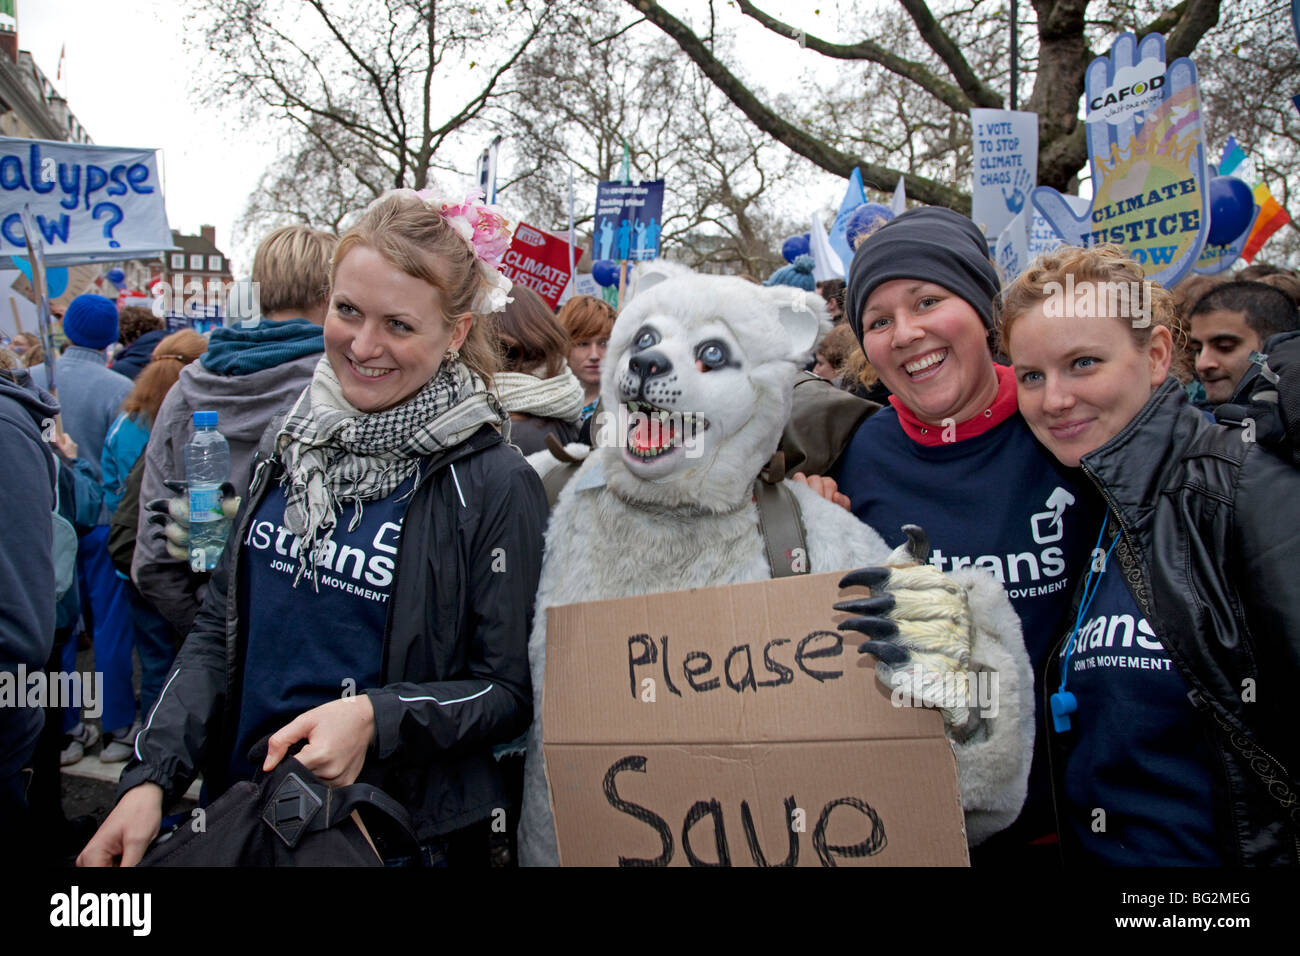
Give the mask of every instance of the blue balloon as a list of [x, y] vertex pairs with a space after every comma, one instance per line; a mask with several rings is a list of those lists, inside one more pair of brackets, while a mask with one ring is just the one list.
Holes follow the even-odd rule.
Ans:
[[[46, 268], [46, 276], [47, 294], [50, 299], [58, 298], [67, 288], [69, 277], [68, 269], [64, 267]], [[27, 278], [29, 282], [33, 280], [32, 267], [28, 259], [13, 255], [12, 260], [14, 264]]]
[[1230, 176], [1216, 176], [1209, 181], [1210, 223], [1206, 241], [1213, 245], [1223, 245], [1233, 242], [1249, 226], [1255, 205], [1253, 192], [1243, 180]]
[[66, 290], [69, 279], [68, 267], [48, 268], [46, 273], [48, 296], [52, 299], [56, 299]]
[[605, 259], [594, 262], [592, 269], [592, 275], [597, 284], [605, 288], [617, 286], [619, 281], [620, 267], [617, 261]]
[[859, 240], [872, 232], [882, 224], [894, 218], [892, 211], [887, 207], [879, 203], [869, 202], [861, 205], [852, 213], [846, 225], [846, 240], [850, 248], [855, 249]]
[[123, 283], [125, 279], [125, 275], [123, 270], [119, 268], [114, 268], [108, 272], [106, 276], [107, 280], [115, 285], [120, 287]]
[[791, 236], [784, 240], [781, 251], [784, 259], [789, 263], [793, 263], [800, 255], [807, 255], [811, 253], [810, 233], [805, 233], [798, 235]]

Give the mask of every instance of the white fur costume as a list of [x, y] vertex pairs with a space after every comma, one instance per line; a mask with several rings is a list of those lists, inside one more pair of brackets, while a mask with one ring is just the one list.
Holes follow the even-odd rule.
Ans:
[[[609, 410], [635, 400], [672, 412], [701, 414], [709, 425], [695, 432], [696, 448], [679, 447], [645, 461], [631, 452], [632, 432], [613, 425], [562, 492], [551, 516], [529, 650], [534, 694], [534, 720], [528, 736], [524, 797], [518, 844], [521, 865], [557, 865], [558, 859], [541, 747], [547, 607], [581, 602], [760, 580], [771, 577], [751, 492], [752, 483], [775, 449], [789, 413], [793, 380], [829, 323], [821, 297], [785, 287], [763, 288], [740, 279], [681, 274], [667, 266], [642, 267], [635, 296], [614, 325], [602, 375], [602, 399]], [[949, 576], [967, 589], [975, 628], [971, 667], [998, 671], [998, 715], [966, 743], [955, 746], [969, 842], [974, 845], [1013, 822], [1023, 804], [1034, 737], [1033, 681], [1016, 614], [995, 578], [969, 568]], [[876, 532], [800, 483], [787, 482], [801, 511], [808, 549], [808, 568], [812, 573], [884, 564], [892, 552]], [[529, 459], [543, 473], [556, 462], [544, 451]]]

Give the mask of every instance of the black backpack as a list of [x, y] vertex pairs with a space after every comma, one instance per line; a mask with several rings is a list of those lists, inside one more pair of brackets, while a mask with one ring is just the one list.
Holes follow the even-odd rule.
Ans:
[[143, 452], [128, 474], [119, 504], [111, 517], [107, 547], [115, 568], [129, 577], [135, 548], [139, 515], [139, 497], [146, 457]]
[[[162, 867], [383, 866], [383, 860], [370, 835], [379, 831], [364, 831], [352, 817], [353, 810], [368, 814], [368, 826], [381, 825], [390, 842], [396, 833], [399, 843], [408, 840], [412, 849], [417, 842], [408, 813], [397, 801], [372, 785], [360, 783], [331, 789], [293, 757], [286, 757], [269, 773], [258, 772], [254, 781], [238, 781], [201, 813], [155, 841], [138, 865]], [[265, 753], [264, 743], [253, 765], [258, 766]]]
[[1221, 423], [1253, 429], [1255, 441], [1272, 449], [1295, 465], [1300, 465], [1300, 330], [1272, 335], [1264, 345], [1264, 353], [1252, 352], [1250, 365], [1229, 402], [1216, 408], [1215, 417]]

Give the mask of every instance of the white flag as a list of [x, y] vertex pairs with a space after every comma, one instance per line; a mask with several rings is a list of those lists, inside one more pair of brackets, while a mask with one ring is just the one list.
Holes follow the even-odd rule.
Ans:
[[891, 211], [896, 217], [906, 211], [906, 199], [904, 183], [904, 177], [900, 175], [891, 203]]
[[845, 278], [845, 271], [842, 261], [831, 246], [827, 230], [823, 227], [820, 214], [813, 212], [810, 234], [810, 250], [814, 260], [814, 279], [819, 282], [834, 278]]

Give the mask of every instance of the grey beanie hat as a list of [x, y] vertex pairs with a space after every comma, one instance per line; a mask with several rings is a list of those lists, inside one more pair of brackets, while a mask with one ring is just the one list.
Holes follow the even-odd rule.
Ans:
[[956, 294], [972, 306], [987, 329], [993, 328], [993, 302], [1000, 289], [1000, 280], [990, 259], [986, 239], [969, 218], [944, 207], [925, 206], [912, 209], [884, 224], [860, 244], [853, 258], [848, 276], [845, 305], [845, 316], [858, 339], [862, 340], [862, 312], [872, 291], [881, 284], [894, 279], [912, 278], [936, 283]]

